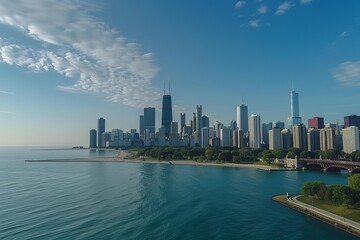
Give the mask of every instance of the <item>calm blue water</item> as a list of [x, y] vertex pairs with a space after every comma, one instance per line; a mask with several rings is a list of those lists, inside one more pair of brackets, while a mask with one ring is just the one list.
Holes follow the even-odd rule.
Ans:
[[298, 192], [303, 182], [310, 180], [322, 180], [327, 183], [346, 184], [348, 176], [337, 173], [307, 172], [270, 172], [258, 170], [215, 167], [122, 163], [25, 163], [24, 159], [46, 159], [109, 156], [117, 154], [113, 152], [92, 152], [85, 150], [44, 151], [20, 148], [0, 148], [0, 239], [249, 239], [358, 239], [341, 231], [273, 202], [270, 198], [275, 194], [288, 192], [293, 193]]

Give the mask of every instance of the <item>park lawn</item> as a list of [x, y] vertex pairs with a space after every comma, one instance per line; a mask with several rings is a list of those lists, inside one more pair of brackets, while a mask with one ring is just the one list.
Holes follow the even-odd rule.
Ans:
[[316, 207], [335, 214], [346, 218], [354, 221], [360, 223], [360, 210], [347, 207], [346, 205], [338, 205], [330, 201], [326, 200], [313, 199], [312, 197], [299, 196], [301, 197], [296, 198], [300, 201], [310, 205], [314, 205]]

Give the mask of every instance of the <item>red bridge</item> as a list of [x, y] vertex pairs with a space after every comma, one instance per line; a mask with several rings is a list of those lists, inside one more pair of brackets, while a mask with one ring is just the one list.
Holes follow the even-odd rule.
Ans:
[[317, 165], [322, 167], [324, 171], [325, 171], [331, 168], [344, 169], [346, 169], [349, 173], [360, 172], [360, 162], [342, 161], [337, 160], [319, 159], [300, 159], [303, 160], [305, 162], [306, 166], [313, 165]]

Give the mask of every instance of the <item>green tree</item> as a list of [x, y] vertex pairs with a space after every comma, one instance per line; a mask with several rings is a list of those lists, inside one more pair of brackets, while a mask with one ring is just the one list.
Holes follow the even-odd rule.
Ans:
[[315, 158], [315, 155], [317, 155], [313, 152], [305, 150], [306, 151], [302, 151], [300, 154], [300, 158], [306, 158], [304, 159], [309, 158]]
[[206, 148], [205, 155], [208, 160], [212, 160], [214, 159], [215, 149], [211, 147], [207, 147], [209, 148]]
[[353, 190], [358, 191], [360, 192], [360, 174], [355, 174], [349, 177], [348, 178], [348, 187]]
[[231, 152], [229, 151], [222, 151], [218, 156], [218, 160], [226, 162], [228, 162], [232, 161], [233, 156]]
[[301, 190], [302, 194], [306, 196], [314, 196], [324, 187], [325, 187], [324, 183], [321, 181], [307, 181], [309, 182], [304, 182]]
[[287, 153], [287, 151], [282, 149], [276, 149], [278, 150], [273, 150], [273, 154], [274, 154], [276, 158], [281, 159], [286, 157]]
[[292, 153], [294, 157], [296, 157], [294, 156], [300, 157], [300, 152], [301, 154], [302, 150], [298, 148], [290, 148], [288, 151], [288, 153]]
[[322, 155], [323, 158], [326, 159], [330, 159], [335, 160], [339, 158], [340, 152], [338, 149], [327, 149], [329, 150], [325, 150]]
[[267, 162], [268, 164], [272, 163], [270, 162], [273, 161], [275, 157], [275, 155], [270, 151], [271, 152], [266, 152], [262, 154], [262, 157], [263, 161]]
[[347, 204], [349, 199], [347, 194], [348, 192], [348, 190], [346, 186], [336, 185], [335, 184], [332, 190], [332, 198], [331, 200], [336, 203], [340, 205], [343, 204]]

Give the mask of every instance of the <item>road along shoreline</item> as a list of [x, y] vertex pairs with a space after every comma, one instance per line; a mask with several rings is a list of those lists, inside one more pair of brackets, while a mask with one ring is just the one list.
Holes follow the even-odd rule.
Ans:
[[360, 223], [355, 222], [351, 220], [334, 214], [329, 212], [307, 204], [301, 202], [296, 199], [300, 196], [299, 194], [293, 195], [283, 194], [279, 194], [281, 195], [276, 195], [272, 197], [272, 201], [273, 200], [279, 203], [309, 216], [326, 223], [356, 236], [360, 238]]

